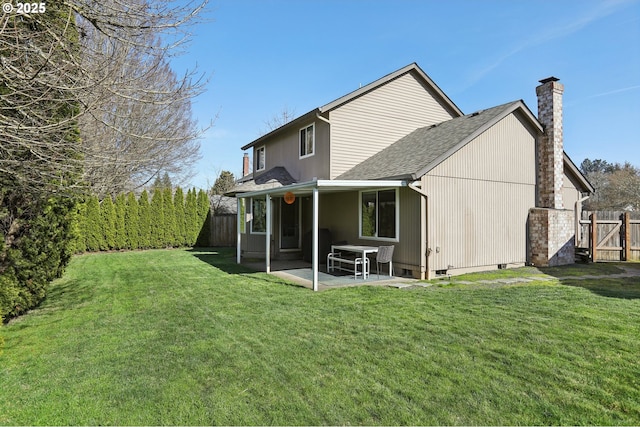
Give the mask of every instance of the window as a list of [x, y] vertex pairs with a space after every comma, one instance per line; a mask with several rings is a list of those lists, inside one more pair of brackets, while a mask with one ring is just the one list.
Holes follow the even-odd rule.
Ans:
[[252, 233], [266, 233], [266, 199], [251, 199], [252, 203], [251, 205], [252, 209], [251, 229]]
[[256, 170], [259, 171], [264, 170], [266, 166], [266, 159], [265, 146], [262, 146], [256, 149], [256, 163], [257, 161]]
[[399, 205], [397, 201], [397, 190], [391, 189], [392, 190], [369, 191], [364, 191], [360, 193], [360, 237], [384, 240], [390, 240], [397, 241], [398, 237], [399, 224], [398, 221], [399, 217], [398, 212]]
[[300, 129], [299, 139], [300, 145], [300, 158], [314, 155], [315, 135], [315, 128], [314, 123], [304, 128]]

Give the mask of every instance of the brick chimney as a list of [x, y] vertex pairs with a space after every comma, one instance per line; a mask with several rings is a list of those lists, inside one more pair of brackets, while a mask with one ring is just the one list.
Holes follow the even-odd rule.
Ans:
[[564, 209], [562, 192], [564, 173], [562, 107], [563, 84], [559, 83], [559, 78], [551, 77], [539, 81], [542, 84], [535, 88], [538, 99], [538, 118], [544, 129], [544, 133], [538, 143], [538, 181], [539, 185], [538, 202], [539, 207], [555, 209]]
[[244, 153], [243, 160], [242, 177], [249, 175], [249, 165], [250, 165], [248, 153]]

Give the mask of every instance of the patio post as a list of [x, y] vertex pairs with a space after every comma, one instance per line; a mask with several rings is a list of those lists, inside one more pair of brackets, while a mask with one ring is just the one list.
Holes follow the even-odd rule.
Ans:
[[313, 211], [312, 234], [312, 271], [313, 275], [312, 282], [314, 291], [318, 291], [318, 281], [319, 259], [319, 198], [318, 189], [317, 186], [313, 188]]
[[266, 273], [270, 274], [270, 259], [271, 253], [270, 255], [271, 227], [271, 198], [269, 194], [266, 194], [266, 236], [265, 257], [266, 261], [265, 269]]
[[236, 254], [236, 258], [237, 264], [241, 264], [241, 226], [243, 218], [241, 207], [242, 205], [242, 199], [239, 197], [237, 197], [237, 235]]

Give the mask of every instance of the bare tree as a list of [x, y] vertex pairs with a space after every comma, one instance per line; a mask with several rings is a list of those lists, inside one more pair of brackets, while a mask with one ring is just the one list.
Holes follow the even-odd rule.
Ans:
[[266, 131], [262, 131], [261, 133], [264, 134], [268, 133], [278, 128], [291, 121], [297, 116], [295, 116], [296, 112], [295, 109], [290, 109], [285, 105], [279, 112], [269, 119], [264, 122], [267, 128]]
[[[190, 100], [202, 91], [202, 79], [190, 73], [178, 78], [169, 67], [168, 60], [188, 39], [188, 26], [206, 3], [187, 2], [179, 7], [169, 0], [104, 0], [99, 2], [84, 0], [62, 0], [46, 3], [43, 7], [28, 14], [4, 13], [0, 18], [0, 170], [6, 181], [32, 192], [62, 192], [89, 185], [99, 193], [110, 193], [144, 184], [161, 172], [185, 174], [198, 155], [198, 130], [190, 112]], [[83, 167], [85, 172], [84, 180], [76, 179]]]
[[581, 170], [594, 187], [595, 192], [586, 203], [585, 207], [590, 210], [616, 210], [627, 209], [640, 210], [640, 168], [634, 166], [628, 162], [624, 164], [612, 163], [598, 159], [593, 161], [586, 159], [580, 165]]

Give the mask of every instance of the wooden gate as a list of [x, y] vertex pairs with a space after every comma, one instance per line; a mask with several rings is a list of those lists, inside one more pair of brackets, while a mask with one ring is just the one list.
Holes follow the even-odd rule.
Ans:
[[602, 211], [584, 211], [580, 224], [580, 232], [577, 247], [589, 249], [591, 261], [635, 261], [640, 260], [640, 212]]

